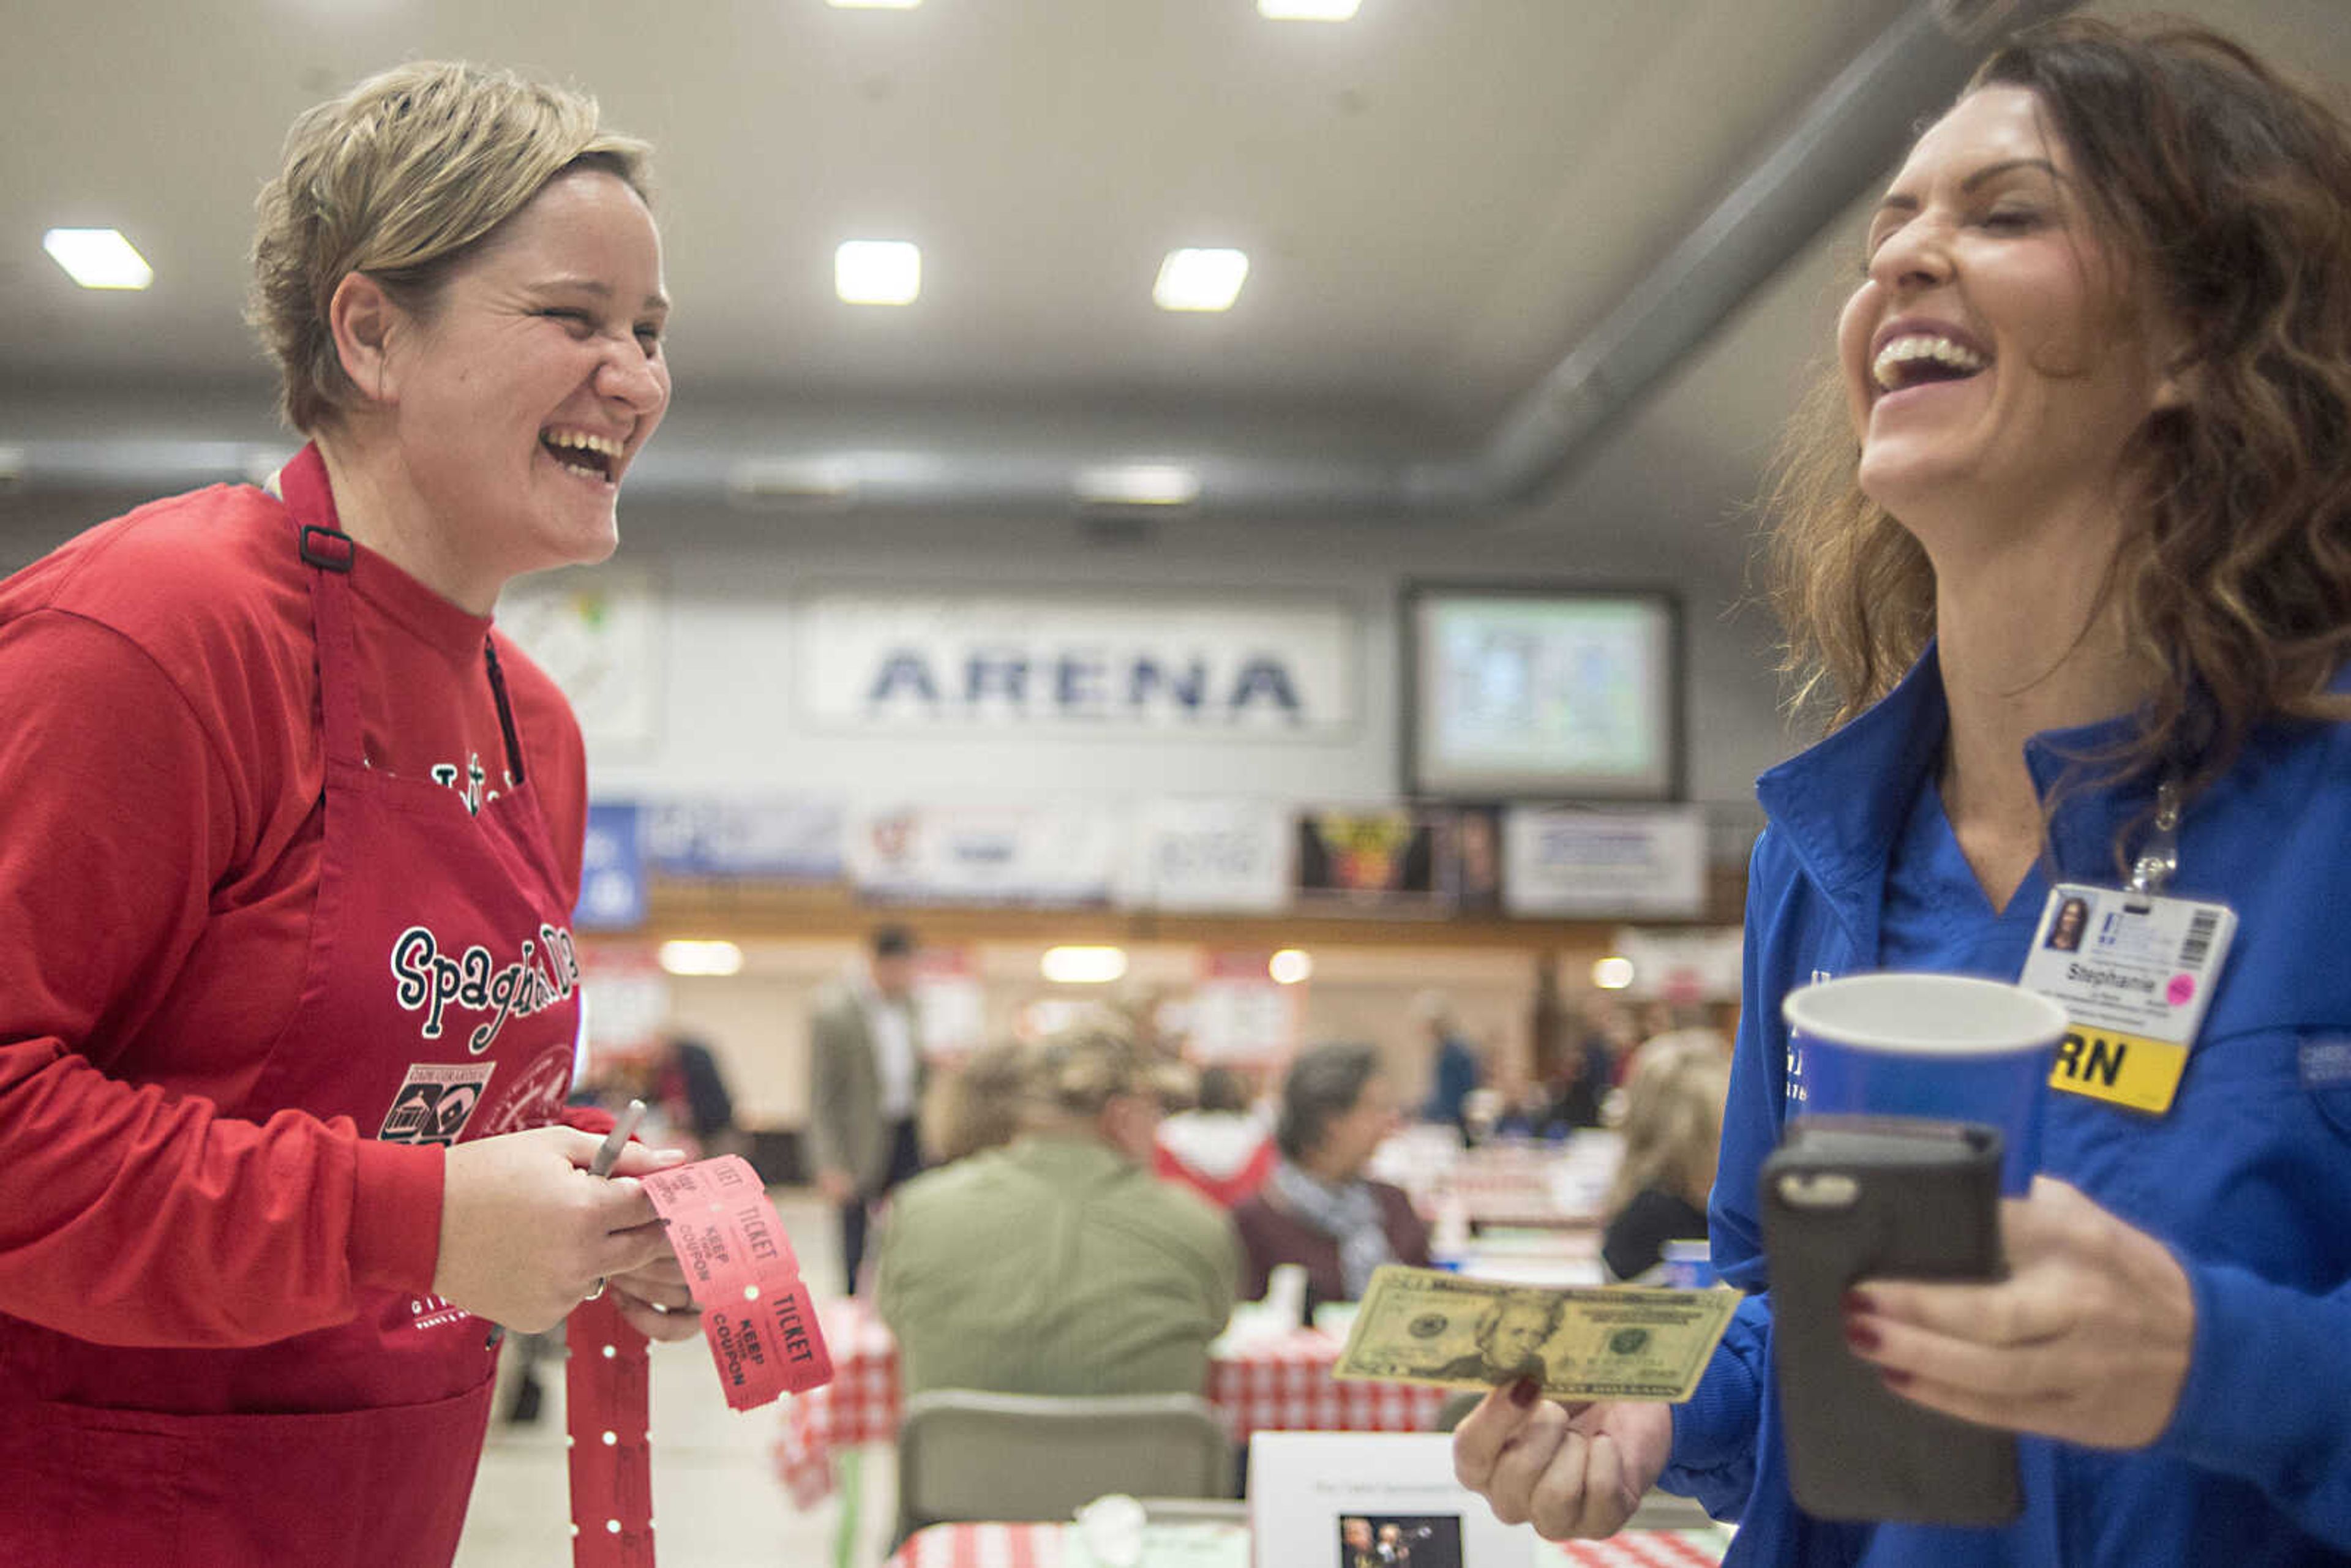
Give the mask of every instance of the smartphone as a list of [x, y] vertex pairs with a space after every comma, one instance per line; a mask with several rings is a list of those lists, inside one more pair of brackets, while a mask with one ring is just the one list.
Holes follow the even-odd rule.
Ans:
[[1805, 1511], [1823, 1519], [1991, 1527], [2014, 1520], [2022, 1503], [2014, 1439], [2006, 1432], [1966, 1423], [1901, 1399], [1844, 1342], [1842, 1301], [1848, 1288], [1865, 1278], [1996, 1281], [2005, 1273], [1998, 1226], [2001, 1141], [1997, 1129], [1974, 1124], [1855, 1116], [1812, 1116], [1792, 1121], [1761, 1170], [1761, 1208], [1774, 1314], [1773, 1354], [1793, 1496]]

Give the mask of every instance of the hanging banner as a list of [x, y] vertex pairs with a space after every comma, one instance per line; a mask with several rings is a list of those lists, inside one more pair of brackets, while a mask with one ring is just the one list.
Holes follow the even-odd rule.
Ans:
[[1515, 915], [1590, 917], [1636, 915], [1694, 917], [1705, 912], [1706, 835], [1703, 810], [1694, 807], [1636, 810], [1601, 810], [1558, 807], [1513, 807], [1504, 819], [1504, 900], [1508, 912]]
[[825, 727], [952, 732], [1050, 731], [1118, 735], [1232, 733], [1326, 741], [1357, 722], [1358, 637], [1354, 615], [1336, 601], [1311, 599], [1181, 600], [894, 593], [877, 591], [817, 591], [796, 605], [794, 667], [798, 706], [810, 723]]
[[673, 1000], [671, 978], [660, 967], [655, 948], [646, 943], [602, 941], [582, 942], [580, 948], [583, 1035], [580, 1058], [575, 1063], [575, 1077], [584, 1079], [613, 1059], [643, 1053], [653, 1046], [672, 1017]]
[[646, 871], [643, 813], [637, 805], [627, 803], [590, 803], [585, 827], [580, 893], [573, 916], [574, 927], [580, 931], [633, 930], [644, 923], [647, 913]]
[[659, 581], [643, 567], [607, 565], [590, 569], [578, 568], [515, 579], [501, 591], [496, 609], [496, 627], [517, 643], [554, 679], [575, 712], [590, 758], [642, 754], [658, 738], [665, 606]]
[[1290, 878], [1290, 813], [1286, 807], [1262, 800], [1157, 798], [1138, 802], [1134, 815], [1128, 870], [1122, 901], [1134, 907], [1187, 912], [1259, 913], [1280, 911], [1288, 900]]
[[917, 950], [912, 990], [916, 1018], [916, 1038], [925, 1057], [957, 1059], [979, 1049], [987, 1040], [985, 990], [972, 950], [968, 947], [924, 946]]
[[1212, 951], [1206, 954], [1189, 1003], [1186, 1055], [1200, 1063], [1229, 1062], [1270, 1063], [1287, 1060], [1298, 1048], [1302, 985], [1283, 986], [1270, 978], [1269, 953], [1262, 951]]
[[1296, 818], [1295, 900], [1299, 907], [1321, 913], [1436, 915], [1447, 912], [1453, 903], [1447, 875], [1450, 822], [1442, 810], [1396, 807], [1303, 810]]
[[674, 800], [653, 803], [646, 808], [645, 852], [652, 865], [664, 874], [684, 877], [766, 878], [784, 881], [832, 882], [841, 877], [844, 807], [839, 800], [807, 797], [749, 801]]
[[1451, 813], [1450, 890], [1456, 907], [1460, 914], [1491, 916], [1503, 912], [1502, 808], [1492, 806], [1458, 808]]
[[1614, 951], [1633, 964], [1633, 978], [1622, 995], [1635, 1000], [1661, 1000], [1678, 1007], [1739, 999], [1741, 994], [1743, 932], [1739, 926], [1661, 931], [1623, 927], [1614, 935]]
[[859, 894], [878, 900], [935, 903], [1009, 903], [1056, 905], [1108, 904], [1123, 858], [1123, 818], [1109, 806], [1078, 800], [1046, 803], [911, 805], [866, 810], [855, 817], [845, 845], [849, 875]]

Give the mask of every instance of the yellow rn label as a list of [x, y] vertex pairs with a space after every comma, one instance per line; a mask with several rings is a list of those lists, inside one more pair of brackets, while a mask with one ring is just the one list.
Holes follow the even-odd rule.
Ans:
[[2057, 1050], [2049, 1086], [2156, 1113], [2167, 1113], [2183, 1074], [2189, 1049], [2186, 1045], [2075, 1027], [2063, 1037]]

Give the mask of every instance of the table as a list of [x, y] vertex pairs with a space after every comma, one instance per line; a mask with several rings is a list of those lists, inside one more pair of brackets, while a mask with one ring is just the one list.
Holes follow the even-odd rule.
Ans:
[[1622, 1155], [1622, 1138], [1613, 1131], [1581, 1130], [1561, 1144], [1505, 1141], [1463, 1151], [1449, 1128], [1415, 1127], [1391, 1137], [1374, 1153], [1367, 1174], [1404, 1188], [1421, 1215], [1434, 1222], [1463, 1221], [1477, 1226], [1593, 1228], [1601, 1223], [1606, 1195]]
[[[1071, 1527], [1058, 1523], [959, 1523], [931, 1526], [910, 1536], [885, 1568], [1063, 1568], [1065, 1534]], [[1718, 1568], [1726, 1541], [1721, 1531], [1627, 1531], [1603, 1542], [1537, 1542], [1536, 1568]], [[1229, 1568], [1248, 1568], [1246, 1528], [1238, 1528]]]
[[[1259, 1430], [1428, 1431], [1447, 1390], [1398, 1384], [1333, 1381], [1329, 1373], [1342, 1349], [1341, 1340], [1311, 1330], [1219, 1349], [1211, 1355], [1207, 1396], [1223, 1415], [1237, 1446]], [[812, 1507], [832, 1491], [834, 1450], [895, 1439], [903, 1406], [894, 1337], [861, 1300], [845, 1297], [820, 1311], [836, 1375], [829, 1385], [787, 1399], [772, 1456], [778, 1478], [801, 1509]]]

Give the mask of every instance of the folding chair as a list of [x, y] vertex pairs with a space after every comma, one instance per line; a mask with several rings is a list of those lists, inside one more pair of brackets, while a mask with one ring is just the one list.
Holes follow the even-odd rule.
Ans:
[[1204, 1398], [1192, 1395], [1071, 1396], [1005, 1395], [947, 1388], [929, 1391], [907, 1400], [898, 1434], [898, 1542], [925, 1525], [948, 1521], [1063, 1521], [1093, 1498], [1114, 1492], [1155, 1498], [1232, 1498], [1234, 1472], [1230, 1443], [1218, 1415]]

